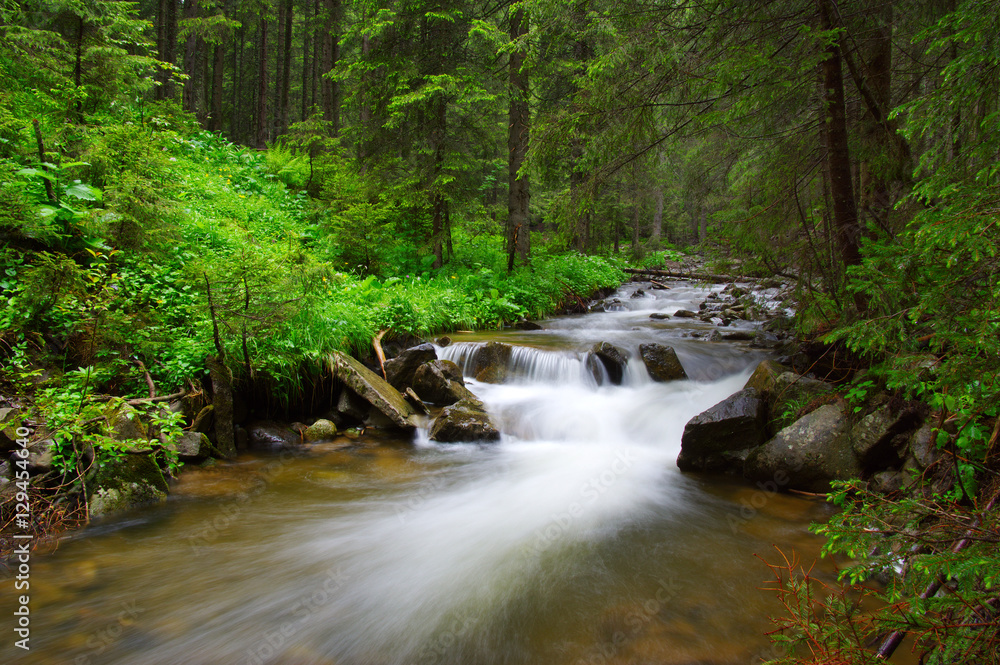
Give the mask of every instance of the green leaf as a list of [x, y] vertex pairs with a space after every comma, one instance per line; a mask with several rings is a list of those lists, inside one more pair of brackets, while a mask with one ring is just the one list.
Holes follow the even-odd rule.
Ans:
[[65, 194], [82, 200], [91, 201], [101, 201], [103, 197], [102, 191], [95, 187], [82, 183], [78, 182], [65, 188]]

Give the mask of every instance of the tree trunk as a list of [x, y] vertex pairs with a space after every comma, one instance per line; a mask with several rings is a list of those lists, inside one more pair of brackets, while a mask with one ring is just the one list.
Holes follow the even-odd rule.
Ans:
[[[200, 106], [201, 75], [202, 71], [201, 62], [201, 56], [203, 48], [203, 42], [200, 37], [189, 35], [186, 40], [184, 54], [184, 71], [188, 78], [185, 82], [182, 93], [182, 100], [183, 108], [188, 112], [197, 114]], [[184, 4], [184, 19], [196, 19], [199, 14], [198, 0], [187, 0]]]
[[875, 4], [872, 14], [875, 25], [867, 32], [870, 36], [866, 41], [864, 72], [856, 72], [856, 66], [851, 70], [866, 102], [862, 122], [863, 128], [865, 155], [859, 166], [859, 200], [861, 212], [888, 231], [888, 215], [894, 204], [890, 188], [893, 165], [899, 163], [898, 139], [889, 124], [888, 115], [891, 105], [893, 6], [890, 0]]
[[232, 116], [230, 122], [230, 137], [235, 141], [240, 141], [246, 137], [242, 127], [246, 116], [247, 105], [243, 101], [245, 93], [245, 78], [242, 71], [244, 63], [244, 44], [246, 28], [242, 25], [237, 29], [232, 49], [233, 91], [231, 102]]
[[[365, 173], [367, 169], [367, 160], [369, 156], [369, 148], [366, 139], [370, 134], [373, 116], [372, 107], [370, 74], [364, 71], [358, 84], [359, 88], [360, 109], [359, 114], [360, 131], [356, 147], [361, 173]], [[365, 32], [361, 38], [361, 59], [366, 60], [370, 57], [372, 48], [370, 36]], [[367, 16], [363, 16], [363, 20], [367, 20]]]
[[[528, 175], [520, 172], [525, 161], [529, 145], [530, 123], [530, 111], [528, 103], [528, 74], [525, 69], [526, 49], [518, 46], [509, 56], [509, 88], [508, 175], [508, 210], [507, 229], [508, 251], [508, 273], [513, 269], [516, 255], [522, 262], [527, 262], [530, 245], [530, 233], [528, 228], [530, 191]], [[509, 34], [512, 41], [520, 40], [528, 31], [523, 8], [519, 7], [510, 18]]]
[[657, 188], [654, 193], [656, 206], [653, 218], [651, 237], [655, 245], [659, 243], [662, 235], [662, 224], [664, 204], [664, 195], [662, 189]]
[[211, 131], [217, 131], [221, 130], [222, 105], [224, 86], [224, 62], [225, 50], [223, 44], [217, 44], [214, 48], [214, 55], [213, 76], [211, 92], [211, 108], [208, 123], [208, 129]]
[[[857, 265], [860, 261], [859, 243], [861, 235], [851, 177], [851, 165], [846, 118], [846, 110], [841, 61], [841, 51], [838, 41], [833, 41], [827, 48], [826, 57], [821, 64], [823, 76], [827, 149], [827, 161], [833, 207], [833, 213], [841, 259], [845, 266]], [[817, 0], [822, 30], [829, 30], [833, 28], [828, 0]]]
[[[164, 50], [161, 54], [165, 62], [175, 65], [177, 60], [176, 53], [178, 29], [178, 21], [177, 4], [176, 0], [164, 0], [166, 7], [165, 22], [166, 20]], [[169, 100], [175, 98], [176, 92], [172, 75], [168, 73], [165, 79], [163, 87], [163, 98]]]
[[[583, 142], [581, 137], [575, 136], [571, 141], [571, 167], [570, 182], [571, 200], [575, 208], [576, 221], [573, 239], [575, 248], [582, 253], [587, 251], [589, 244], [591, 217], [589, 210], [584, 211], [582, 199], [583, 195], [582, 187], [586, 180], [586, 174], [582, 169], [583, 151]], [[577, 76], [585, 76], [586, 62], [593, 56], [589, 44], [581, 40], [576, 40], [573, 44], [573, 58], [577, 65], [578, 72]], [[581, 6], [576, 11], [578, 21], [582, 22], [586, 20], [585, 7]], [[580, 94], [579, 87], [574, 80], [574, 95]]]
[[340, 53], [339, 32], [341, 5], [340, 0], [324, 0], [326, 22], [320, 34], [322, 41], [321, 103], [324, 120], [330, 123], [332, 133], [335, 137], [339, 133], [340, 115], [340, 96], [339, 83], [328, 76], [338, 62]]
[[301, 64], [301, 85], [300, 108], [300, 121], [307, 120], [309, 113], [309, 85], [312, 75], [312, 68], [315, 64], [310, 62], [310, 58], [312, 46], [313, 26], [310, 11], [311, 4], [308, 2], [304, 2], [305, 13], [303, 19], [303, 40]]
[[282, 115], [284, 110], [282, 103], [284, 96], [284, 89], [287, 79], [283, 76], [285, 67], [285, 60], [287, 53], [285, 39], [288, 17], [287, 6], [285, 0], [277, 0], [277, 18], [276, 33], [274, 37], [275, 46], [273, 94], [272, 124], [271, 135], [276, 137], [282, 134]]
[[268, 20], [263, 14], [260, 19], [260, 25], [258, 49], [258, 72], [256, 110], [256, 125], [254, 141], [254, 146], [262, 150], [266, 147], [268, 136], [268, 106], [267, 102], [268, 92]]
[[[83, 15], [78, 18], [78, 26], [75, 53], [74, 80], [75, 88], [78, 89], [82, 86], [82, 63], [83, 43], [85, 23]], [[82, 123], [83, 117], [83, 112], [82, 101], [77, 101], [75, 106], [76, 114], [76, 121]]]
[[284, 52], [282, 58], [283, 67], [281, 88], [279, 133], [283, 134], [287, 132], [289, 124], [290, 112], [291, 60], [291, 53], [293, 37], [294, 7], [292, 0], [285, 0], [285, 9], [286, 19], [283, 46]]
[[434, 181], [431, 186], [433, 193], [431, 198], [432, 206], [432, 247], [435, 258], [433, 268], [440, 268], [443, 264], [443, 236], [445, 221], [447, 214], [447, 201], [438, 181], [443, 169], [445, 151], [444, 146], [447, 129], [447, 103], [443, 93], [438, 93], [435, 100], [433, 109], [434, 117], [431, 129], [431, 138], [434, 155], [433, 175]]

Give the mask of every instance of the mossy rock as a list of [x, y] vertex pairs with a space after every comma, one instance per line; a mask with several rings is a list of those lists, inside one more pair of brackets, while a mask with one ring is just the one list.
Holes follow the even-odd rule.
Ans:
[[165, 500], [168, 491], [168, 485], [160, 469], [152, 455], [142, 454], [130, 454], [107, 463], [97, 472], [89, 499], [90, 513], [93, 517], [101, 516], [128, 510], [141, 505]]
[[754, 388], [766, 398], [770, 397], [774, 394], [778, 377], [788, 371], [786, 367], [775, 361], [770, 359], [760, 362], [755, 370], [745, 384], [743, 388]]
[[121, 442], [132, 440], [145, 441], [149, 440], [147, 427], [140, 413], [133, 407], [127, 404], [122, 403], [108, 407], [105, 411], [105, 417], [108, 424], [109, 436], [115, 440]]
[[325, 419], [319, 419], [306, 429], [304, 435], [304, 439], [308, 442], [312, 442], [329, 440], [335, 437], [337, 433], [337, 427], [332, 421]]

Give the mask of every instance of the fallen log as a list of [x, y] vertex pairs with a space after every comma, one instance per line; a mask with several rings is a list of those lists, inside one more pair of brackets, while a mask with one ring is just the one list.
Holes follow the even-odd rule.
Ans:
[[664, 277], [720, 283], [750, 280], [755, 278], [735, 276], [709, 274], [707, 273], [687, 273], [671, 271], [648, 269], [624, 269], [623, 272], [634, 275], [657, 277]]
[[797, 279], [797, 276], [782, 272], [769, 276], [725, 275], [706, 273], [672, 271], [649, 269], [637, 269], [627, 268], [622, 271], [632, 275], [655, 277], [661, 277], [717, 283], [740, 282], [747, 282], [765, 280], [777, 276], [793, 279]]

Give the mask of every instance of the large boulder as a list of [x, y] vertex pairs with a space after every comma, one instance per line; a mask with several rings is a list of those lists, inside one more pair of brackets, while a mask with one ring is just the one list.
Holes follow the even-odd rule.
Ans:
[[698, 317], [696, 313], [690, 310], [684, 309], [679, 309], [674, 312], [673, 316], [677, 318], [693, 318]]
[[130, 509], [143, 504], [165, 500], [168, 489], [168, 485], [152, 454], [129, 454], [105, 464], [98, 472], [90, 489], [91, 493], [88, 500], [89, 512], [93, 518]]
[[587, 366], [600, 382], [606, 372], [610, 384], [621, 385], [625, 367], [628, 361], [628, 353], [608, 342], [599, 342], [593, 346], [587, 360]]
[[52, 469], [54, 464], [56, 449], [56, 444], [54, 440], [50, 438], [45, 438], [28, 444], [27, 448], [28, 452], [27, 463], [29, 472], [33, 474], [45, 473]]
[[935, 427], [930, 423], [924, 423], [910, 438], [908, 445], [908, 450], [916, 462], [920, 467], [925, 468], [929, 467], [939, 459], [940, 455], [936, 441]]
[[812, 379], [792, 372], [784, 372], [776, 378], [772, 392], [773, 399], [770, 410], [772, 421], [788, 424], [800, 415], [804, 415], [811, 403], [820, 398], [833, 392], [833, 388], [830, 384], [816, 379]]
[[840, 405], [830, 404], [820, 407], [783, 429], [772, 439], [749, 453], [744, 466], [744, 475], [751, 480], [774, 481], [785, 488], [816, 492], [825, 492], [829, 490], [831, 481], [855, 478], [861, 474], [861, 466], [854, 453], [850, 435], [851, 427]]
[[417, 369], [422, 365], [437, 358], [436, 351], [433, 345], [428, 342], [405, 350], [396, 357], [389, 360], [384, 364], [386, 381], [399, 391], [404, 391], [406, 387], [413, 385], [414, 375]]
[[890, 467], [896, 467], [905, 460], [910, 439], [909, 434], [919, 423], [919, 416], [913, 409], [893, 408], [891, 403], [883, 405], [863, 418], [852, 428], [851, 437], [853, 451], [865, 470], [872, 473], [882, 471]]
[[774, 360], [769, 359], [760, 362], [745, 384], [744, 388], [754, 388], [760, 392], [765, 398], [771, 398], [774, 394], [777, 384], [777, 378], [789, 370]]
[[762, 444], [766, 439], [766, 404], [759, 392], [753, 388], [745, 388], [691, 419], [686, 425], [682, 437], [681, 450], [676, 463], [682, 471], [739, 472], [750, 450]]
[[450, 405], [463, 399], [476, 398], [465, 386], [460, 368], [453, 362], [446, 360], [435, 360], [418, 367], [414, 377], [413, 389], [422, 400], [441, 405]]
[[663, 382], [689, 378], [684, 369], [673, 348], [665, 345], [654, 343], [640, 344], [639, 352], [650, 376], [654, 381]]
[[444, 409], [434, 422], [429, 434], [431, 440], [444, 443], [461, 442], [494, 442], [500, 440], [500, 433], [483, 407], [482, 403], [472, 399], [464, 399]]
[[351, 389], [345, 388], [341, 392], [338, 398], [335, 408], [336, 413], [339, 418], [342, 425], [345, 419], [359, 422], [365, 419], [372, 406]]
[[476, 350], [473, 365], [473, 374], [479, 382], [499, 384], [506, 381], [510, 367], [510, 361], [514, 348], [507, 344], [496, 342], [490, 342]]
[[330, 369], [335, 376], [353, 391], [383, 414], [397, 427], [404, 429], [414, 429], [419, 423], [419, 418], [413, 407], [408, 403], [399, 391], [354, 358], [339, 352], [333, 352], [329, 358]]

